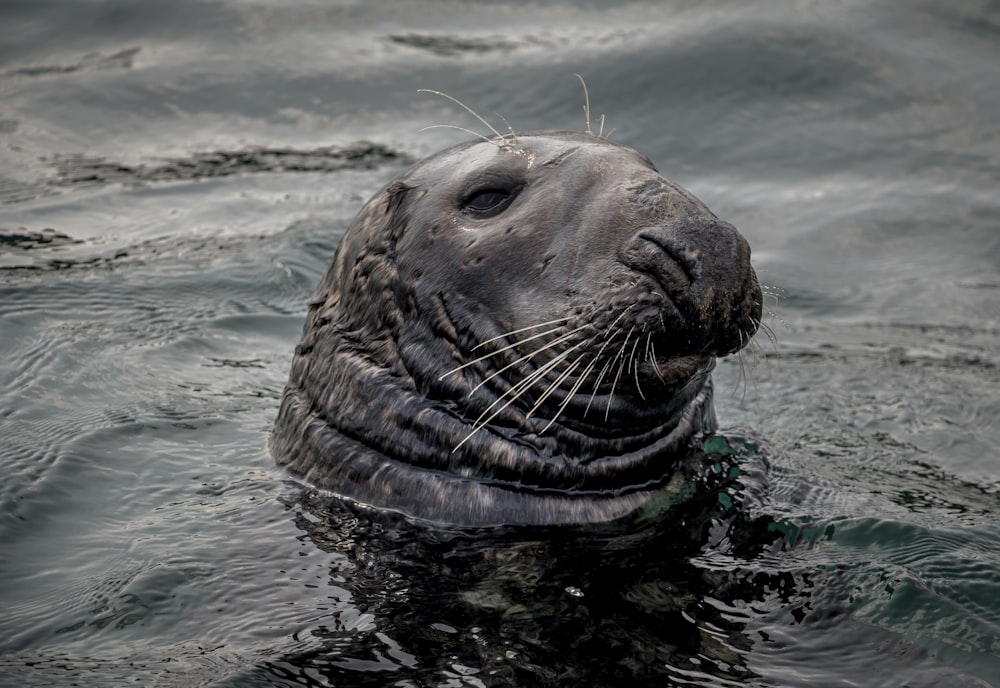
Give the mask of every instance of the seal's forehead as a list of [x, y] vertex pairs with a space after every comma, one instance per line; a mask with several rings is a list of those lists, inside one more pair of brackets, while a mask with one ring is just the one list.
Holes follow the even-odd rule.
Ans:
[[530, 151], [536, 164], [548, 164], [566, 159], [571, 156], [581, 155], [591, 161], [603, 160], [609, 162], [616, 161], [625, 166], [636, 164], [654, 169], [654, 165], [648, 157], [634, 149], [591, 134], [580, 132], [547, 132], [538, 134], [527, 134], [518, 137], [517, 142], [523, 150]]
[[489, 168], [526, 169], [552, 163], [577, 155], [591, 159], [617, 160], [624, 164], [636, 164], [655, 169], [649, 158], [628, 147], [586, 133], [572, 132], [546, 132], [535, 134], [507, 135], [503, 141], [487, 140], [468, 142], [445, 150], [417, 164], [405, 175], [408, 180], [418, 183], [441, 183], [449, 179], [474, 177]]
[[466, 178], [498, 164], [519, 166], [523, 163], [513, 155], [511, 149], [502, 145], [484, 141], [479, 141], [451, 148], [434, 155], [419, 163], [409, 171], [406, 178], [419, 183], [442, 183], [452, 178]]

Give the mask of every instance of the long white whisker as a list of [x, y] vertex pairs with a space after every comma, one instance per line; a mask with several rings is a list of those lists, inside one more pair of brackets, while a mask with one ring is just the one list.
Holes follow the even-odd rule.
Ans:
[[743, 353], [747, 351], [752, 358], [750, 365], [746, 368], [746, 372], [744, 380], [744, 390], [742, 402], [745, 402], [747, 390], [747, 382], [752, 390], [755, 399], [759, 402], [759, 393], [756, 380], [753, 374], [754, 369], [758, 366], [760, 360], [757, 354], [755, 341], [750, 337], [747, 348], [740, 351], [741, 365], [741, 370], [743, 366]]
[[428, 125], [418, 130], [418, 134], [431, 129], [446, 128], [457, 130], [474, 136], [501, 149], [505, 149], [503, 144], [480, 133], [470, 129], [456, 125], [446, 124], [437, 124], [435, 125]]
[[[515, 348], [521, 344], [559, 331], [559, 328], [555, 328], [530, 336], [512, 343], [472, 360], [458, 366], [441, 375], [438, 379], [442, 380], [447, 377], [456, 372], [508, 350]], [[587, 325], [578, 327], [567, 334], [573, 334]], [[520, 332], [532, 328], [524, 328], [514, 332]], [[494, 341], [502, 337], [496, 337], [487, 341]], [[473, 348], [473, 351], [480, 346], [481, 344]]]
[[652, 355], [651, 361], [653, 365], [654, 371], [661, 382], [665, 382], [662, 372], [659, 367], [655, 350], [655, 344], [651, 343], [650, 348]]
[[[605, 375], [610, 367], [622, 352], [620, 351], [617, 355], [608, 360], [602, 368], [595, 381], [591, 395], [583, 415], [587, 415]], [[595, 361], [599, 359], [608, 345], [619, 331], [614, 329], [619, 320], [626, 315], [633, 306], [631, 305], [624, 309], [614, 321], [609, 325], [607, 333], [605, 336], [605, 341], [598, 353], [595, 357]], [[626, 341], [623, 345], [623, 349], [627, 342], [627, 336]], [[632, 330], [629, 333], [630, 336]]]
[[771, 327], [762, 321], [759, 325], [759, 329], [763, 330], [765, 334], [770, 341], [775, 352], [775, 354], [778, 354], [778, 346], [777, 339], [776, 335]]
[[508, 120], [502, 114], [498, 112], [494, 112], [504, 123], [507, 127], [513, 144], [517, 146], [517, 136], [513, 128], [510, 124]]
[[[472, 430], [453, 448], [452, 453], [456, 451], [466, 442], [480, 430], [485, 427], [499, 414], [512, 404], [540, 378], [549, 370], [545, 366], [537, 370], [501, 395], [474, 421]], [[484, 417], [510, 393], [514, 393], [511, 397], [491, 414], [487, 417]], [[554, 359], [545, 365], [552, 365], [560, 359]]]
[[602, 368], [596, 379], [591, 395], [584, 413], [585, 416], [588, 413], [591, 406], [602, 381], [606, 373], [614, 359], [609, 359]]
[[456, 98], [439, 91], [428, 89], [418, 89], [418, 92], [424, 92], [429, 93], [443, 97], [453, 102], [463, 108], [496, 135], [501, 142], [504, 141], [503, 135], [496, 129], [484, 118], [468, 106]]
[[[476, 420], [473, 424], [473, 428], [468, 435], [456, 445], [452, 452], [456, 451], [475, 434], [490, 423], [494, 418], [516, 400], [539, 379], [543, 377], [551, 369], [560, 363], [575, 349], [585, 344], [588, 340], [582, 340], [558, 355], [498, 397]], [[484, 420], [484, 416], [508, 395], [513, 393], [512, 397]]]
[[609, 419], [610, 408], [612, 403], [614, 392], [620, 379], [625, 366], [626, 360], [623, 354], [634, 328], [633, 326], [629, 331], [620, 350], [613, 360], [617, 360], [621, 356], [621, 363], [609, 394], [608, 402], [606, 407], [605, 420]]
[[[554, 416], [543, 428], [539, 434], [543, 434], [559, 417], [574, 397], [582, 384], [593, 369], [598, 358], [594, 357], [586, 367], [560, 404]], [[576, 360], [579, 361], [582, 355]]]
[[622, 360], [612, 385], [609, 395], [605, 415], [605, 421], [608, 420], [615, 390], [620, 379], [625, 365], [625, 360], [623, 357]]
[[583, 108], [585, 113], [586, 133], [593, 135], [590, 119], [590, 108], [589, 93], [584, 78], [579, 74], [576, 75], [582, 85], [585, 99]]
[[638, 363], [635, 359], [635, 355], [641, 336], [637, 338], [630, 355], [629, 364], [633, 371], [637, 389], [641, 399], [645, 400], [645, 397], [641, 389], [639, 380], [638, 369]]
[[737, 353], [739, 364], [739, 371], [737, 379], [734, 385], [733, 396], [742, 384], [743, 390], [743, 396], [740, 401], [745, 401], [746, 391], [746, 364], [744, 356], [745, 344], [745, 333], [741, 330], [739, 331], [740, 343], [740, 347]]
[[610, 338], [615, 331], [614, 329], [618, 322], [623, 317], [635, 306], [633, 305], [628, 305], [619, 315], [608, 327], [608, 334], [606, 335], [606, 339]]
[[[473, 349], [474, 350], [494, 341], [530, 330], [551, 325], [560, 323], [572, 319], [572, 316], [565, 317], [529, 326], [506, 332], [486, 340], [476, 345]], [[524, 341], [528, 340], [520, 340]]]
[[564, 334], [541, 347], [529, 353], [522, 356], [496, 371], [479, 382], [469, 393], [470, 396], [487, 383], [512, 367], [520, 363], [531, 359], [538, 354], [562, 343], [569, 339], [587, 325], [583, 325]]
[[544, 402], [573, 371], [578, 366], [583, 353], [569, 367], [554, 380], [527, 413], [525, 417], [531, 417], [534, 413]]

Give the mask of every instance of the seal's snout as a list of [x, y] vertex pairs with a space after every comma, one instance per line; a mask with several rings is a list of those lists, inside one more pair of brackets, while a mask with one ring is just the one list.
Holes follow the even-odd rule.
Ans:
[[652, 275], [671, 297], [687, 291], [703, 292], [710, 289], [727, 289], [740, 287], [750, 266], [750, 250], [748, 244], [732, 225], [716, 220], [705, 222], [686, 219], [655, 227], [642, 229], [635, 235], [626, 252], [626, 263], [634, 269]]
[[749, 244], [732, 225], [713, 217], [708, 218], [695, 216], [639, 230], [627, 244], [622, 261], [636, 272], [650, 276], [682, 318], [675, 324], [686, 331], [685, 341], [695, 350], [716, 355], [721, 355], [739, 350], [756, 330], [760, 319], [760, 291], [750, 260]]

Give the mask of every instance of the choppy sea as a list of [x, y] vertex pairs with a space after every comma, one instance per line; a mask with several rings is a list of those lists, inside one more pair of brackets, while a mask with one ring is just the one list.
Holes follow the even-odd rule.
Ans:
[[[0, 6], [0, 684], [6, 686], [948, 686], [1000, 684], [1000, 5], [992, 0], [598, 2], [465, 2], [6, 0]], [[441, 90], [517, 130], [584, 129], [579, 73], [587, 79], [594, 118], [603, 112], [611, 139], [637, 148], [749, 238], [760, 280], [778, 295], [766, 320], [776, 342], [760, 335], [753, 358], [721, 360], [716, 375], [718, 416], [745, 453], [748, 499], [738, 517], [694, 514], [634, 534], [597, 531], [477, 532], [427, 529], [350, 508], [300, 486], [276, 469], [265, 447], [311, 292], [361, 203], [412, 162], [467, 136], [439, 124], [480, 127], [463, 109], [419, 89]]]

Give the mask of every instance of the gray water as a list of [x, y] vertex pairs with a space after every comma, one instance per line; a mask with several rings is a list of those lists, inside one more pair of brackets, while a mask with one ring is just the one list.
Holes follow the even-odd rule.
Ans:
[[[7, 1], [0, 5], [0, 681], [3, 685], [758, 686], [1000, 685], [1000, 58], [1000, 3], [987, 1], [765, 2], [468, 3]], [[468, 136], [438, 124], [483, 128], [454, 104], [416, 89], [445, 90], [503, 126], [499, 112], [518, 130], [585, 128], [577, 73], [583, 74], [612, 139], [639, 149], [749, 238], [761, 280], [780, 294], [767, 321], [777, 343], [760, 334], [748, 381], [734, 357], [719, 362], [717, 411], [743, 468], [737, 509], [697, 504], [642, 532], [459, 532], [419, 528], [315, 495], [275, 469], [265, 447], [311, 291], [361, 203], [411, 162]]]

